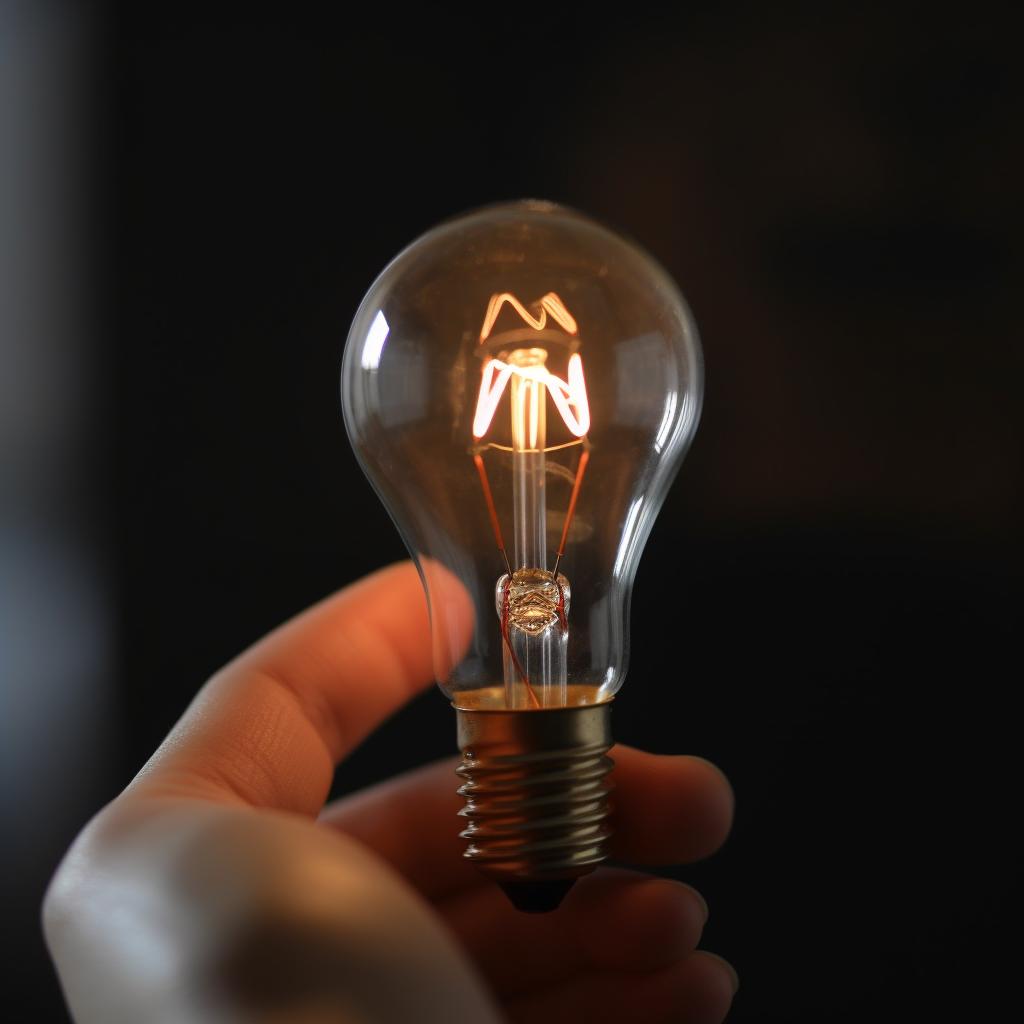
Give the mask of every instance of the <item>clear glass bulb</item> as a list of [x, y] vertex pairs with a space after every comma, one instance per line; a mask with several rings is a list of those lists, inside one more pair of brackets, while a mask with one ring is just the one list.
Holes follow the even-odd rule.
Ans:
[[694, 324], [676, 284], [650, 256], [620, 235], [579, 213], [550, 203], [527, 201], [485, 207], [442, 223], [405, 248], [379, 275], [356, 312], [343, 358], [342, 400], [347, 430], [360, 462], [395, 522], [422, 574], [430, 609], [436, 678], [459, 712], [537, 712], [605, 705], [622, 685], [628, 663], [630, 593], [645, 540], [697, 426], [702, 398], [702, 357]]

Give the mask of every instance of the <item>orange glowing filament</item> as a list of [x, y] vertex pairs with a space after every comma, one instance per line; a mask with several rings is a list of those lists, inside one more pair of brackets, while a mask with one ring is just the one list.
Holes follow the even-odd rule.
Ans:
[[535, 317], [510, 293], [501, 293], [491, 296], [480, 335], [481, 344], [487, 338], [504, 304], [509, 303], [529, 325], [539, 331], [545, 327], [548, 315], [570, 334], [576, 334], [577, 324], [560, 299], [555, 293], [549, 293], [533, 305], [540, 310]]
[[[498, 517], [480, 450], [473, 454], [497, 543], [506, 571], [501, 588], [501, 632], [506, 653], [506, 685], [514, 680], [523, 685], [533, 707], [542, 706], [512, 640], [511, 629], [531, 635], [547, 630], [557, 620], [564, 638], [567, 632], [567, 596], [558, 574], [589, 455], [586, 439], [590, 426], [590, 411], [581, 356], [575, 351], [569, 356], [565, 381], [549, 371], [545, 364], [550, 353], [544, 343], [555, 338], [553, 330], [538, 335], [533, 345], [529, 330], [497, 336], [489, 351], [500, 351], [501, 358], [491, 357], [483, 366], [472, 431], [478, 442], [487, 433], [510, 380], [511, 450], [516, 456], [517, 468], [513, 492], [521, 520], [517, 519], [516, 555], [528, 565], [513, 572], [503, 542]], [[529, 559], [544, 560], [546, 523], [543, 480], [545, 453], [568, 445], [560, 444], [549, 450], [546, 443], [546, 396], [550, 396], [566, 428], [576, 438], [569, 445], [583, 444], [553, 573], [530, 565]], [[528, 309], [509, 293], [492, 294], [479, 338], [484, 344], [504, 307], [507, 303], [532, 330], [544, 331], [549, 318], [570, 335], [576, 335], [578, 325], [556, 294], [549, 292]], [[553, 668], [545, 663], [542, 673], [545, 684]]]
[[[566, 426], [575, 437], [584, 437], [590, 428], [590, 414], [581, 356], [576, 352], [569, 357], [567, 379], [563, 380], [550, 372], [544, 364], [547, 354], [546, 350], [538, 348], [530, 350], [537, 358], [504, 361], [493, 357], [484, 365], [473, 427], [473, 435], [478, 440], [485, 435], [512, 374], [546, 389]], [[480, 336], [481, 344], [487, 339], [503, 306], [508, 303], [528, 325], [539, 331], [545, 328], [549, 316], [569, 334], [575, 334], [578, 328], [576, 322], [557, 295], [551, 291], [532, 305], [536, 312], [532, 313], [510, 293], [494, 294], [490, 299]]]
[[514, 374], [545, 386], [568, 429], [577, 437], [586, 436], [590, 426], [590, 414], [581, 357], [575, 352], [568, 362], [568, 382], [550, 373], [543, 364], [519, 366], [492, 358], [484, 367], [473, 426], [474, 438], [482, 438], [487, 431], [510, 378]]

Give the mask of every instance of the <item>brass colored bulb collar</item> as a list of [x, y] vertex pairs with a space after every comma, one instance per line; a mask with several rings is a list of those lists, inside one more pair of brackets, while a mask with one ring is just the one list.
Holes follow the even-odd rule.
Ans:
[[468, 822], [460, 836], [468, 841], [465, 855], [486, 875], [502, 885], [517, 905], [513, 892], [537, 890], [520, 883], [540, 883], [546, 889], [567, 891], [575, 879], [590, 872], [606, 857], [605, 844], [612, 831], [608, 823], [611, 759], [605, 755], [612, 745], [609, 701], [602, 704], [520, 711], [457, 710], [458, 742], [464, 760], [456, 772], [464, 781], [458, 792], [467, 800], [460, 813]]

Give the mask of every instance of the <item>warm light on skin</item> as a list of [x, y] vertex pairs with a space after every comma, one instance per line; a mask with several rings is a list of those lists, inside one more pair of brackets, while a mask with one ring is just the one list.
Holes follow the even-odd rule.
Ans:
[[545, 386], [569, 431], [576, 437], [586, 436], [590, 426], [590, 412], [581, 357], [576, 352], [569, 358], [567, 382], [550, 373], [544, 365], [518, 366], [493, 358], [484, 366], [472, 432], [476, 439], [482, 438], [488, 430], [498, 404], [512, 374], [529, 379]]

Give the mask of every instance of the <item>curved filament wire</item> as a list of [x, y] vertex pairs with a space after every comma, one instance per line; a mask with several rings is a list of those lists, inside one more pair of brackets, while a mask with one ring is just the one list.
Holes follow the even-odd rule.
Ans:
[[483, 437], [488, 429], [503, 393], [513, 373], [545, 385], [568, 430], [577, 437], [583, 437], [590, 429], [590, 412], [581, 358], [577, 352], [569, 358], [568, 381], [564, 381], [548, 371], [544, 365], [517, 366], [495, 359], [489, 360], [483, 370], [473, 426], [473, 436], [478, 439]]
[[524, 321], [537, 330], [541, 330], [545, 327], [548, 315], [571, 335], [577, 332], [577, 324], [560, 299], [555, 293], [551, 292], [532, 305], [540, 309], [535, 316], [510, 293], [493, 294], [489, 302], [480, 336], [481, 343], [486, 340], [501, 310], [506, 303], [512, 306]]

